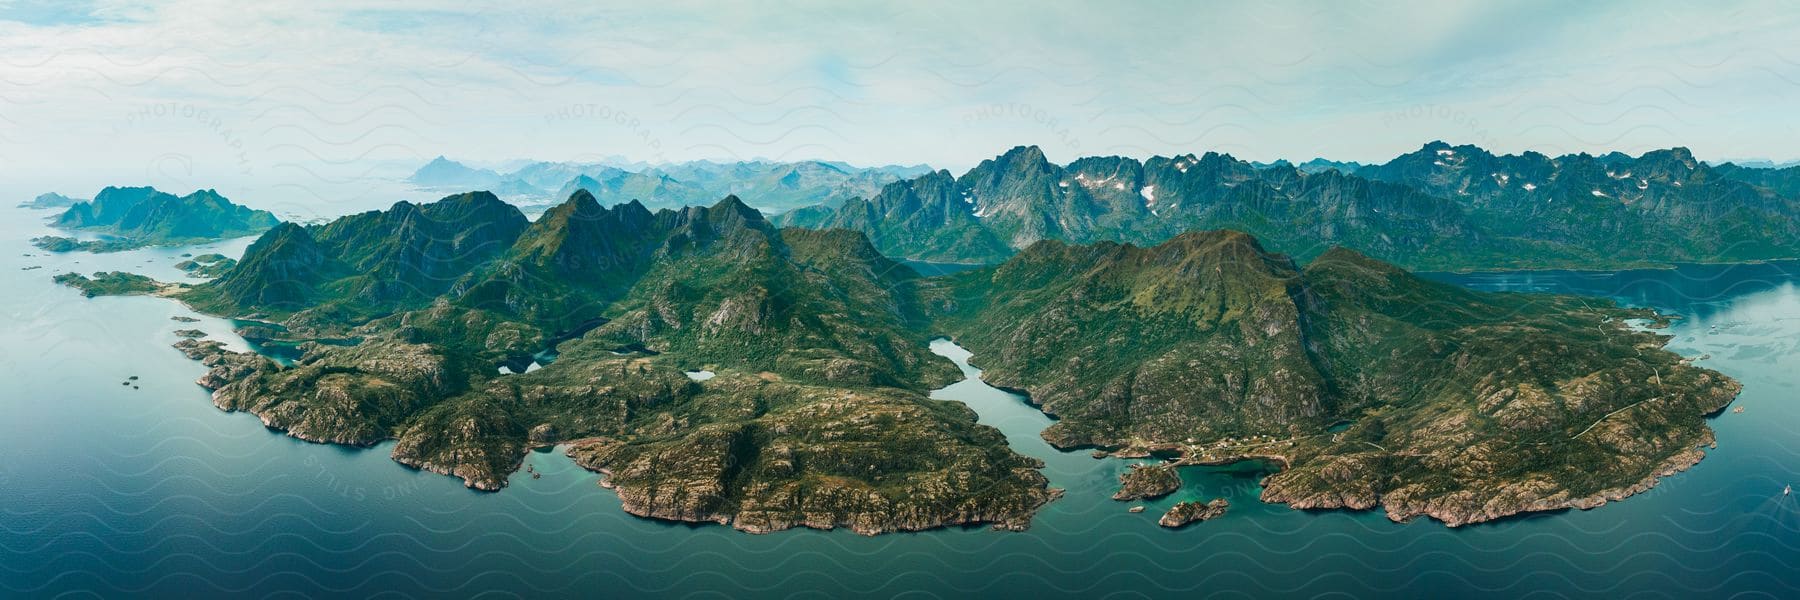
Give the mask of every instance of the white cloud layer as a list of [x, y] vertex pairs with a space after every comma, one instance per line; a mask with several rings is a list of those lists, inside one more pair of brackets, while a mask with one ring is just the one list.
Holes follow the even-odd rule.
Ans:
[[442, 154], [481, 162], [526, 157], [565, 161], [617, 154], [651, 161], [699, 158], [809, 158], [964, 167], [1016, 144], [1041, 144], [1054, 161], [1085, 154], [1149, 155], [1219, 150], [1247, 158], [1382, 160], [1436, 138], [1512, 152], [1628, 151], [1686, 144], [1704, 158], [1795, 157], [1800, 121], [1791, 99], [1800, 96], [1800, 8], [1788, 3], [1498, 3], [1356, 2], [1224, 5], [1171, 2], [1055, 3], [683, 3], [499, 3], [448, 8], [437, 2], [193, 2], [0, 3], [0, 177], [80, 194], [95, 183], [168, 182], [173, 188], [248, 185], [285, 192], [295, 202]]

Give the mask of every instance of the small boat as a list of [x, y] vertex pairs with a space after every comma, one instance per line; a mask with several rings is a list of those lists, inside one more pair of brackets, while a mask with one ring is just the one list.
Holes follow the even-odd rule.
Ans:
[[1786, 496], [1791, 494], [1791, 484], [1784, 487], [1783, 495]]
[[1738, 407], [1734, 407], [1733, 411], [1731, 412], [1740, 414], [1744, 412], [1744, 408], [1740, 406]]
[[1128, 513], [1140, 513], [1145, 511], [1146, 507], [1141, 505], [1137, 505], [1139, 506], [1134, 506], [1128, 509]]

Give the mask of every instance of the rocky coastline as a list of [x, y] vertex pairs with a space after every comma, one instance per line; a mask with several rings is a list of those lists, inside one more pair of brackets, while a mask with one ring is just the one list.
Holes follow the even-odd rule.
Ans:
[[1142, 499], [1153, 499], [1165, 496], [1179, 489], [1181, 482], [1179, 475], [1172, 465], [1150, 465], [1134, 464], [1125, 472], [1120, 475], [1120, 489], [1111, 497], [1118, 501], [1128, 501]]
[[1229, 502], [1223, 498], [1217, 498], [1208, 502], [1186, 501], [1175, 504], [1159, 519], [1159, 526], [1172, 529], [1181, 528], [1194, 523], [1216, 518], [1224, 514], [1229, 506]]
[[[616, 440], [586, 439], [569, 441], [565, 452], [579, 466], [603, 476], [598, 485], [613, 490], [620, 498], [623, 511], [639, 517], [673, 522], [721, 524], [746, 533], [767, 534], [800, 527], [821, 530], [847, 529], [862, 536], [987, 524], [994, 531], [1026, 531], [1039, 508], [1063, 496], [1064, 489], [1049, 488], [1025, 502], [1000, 506], [984, 506], [962, 503], [947, 511], [897, 510], [892, 502], [851, 489], [828, 489], [817, 492], [839, 503], [833, 507], [791, 508], [790, 498], [775, 498], [788, 506], [776, 511], [767, 506], [743, 506], [721, 501], [721, 488], [711, 482], [692, 482], [679, 488], [683, 493], [671, 493], [671, 489], [619, 484], [614, 468], [601, 466], [609, 446]], [[712, 495], [685, 493], [696, 490], [712, 490]]]

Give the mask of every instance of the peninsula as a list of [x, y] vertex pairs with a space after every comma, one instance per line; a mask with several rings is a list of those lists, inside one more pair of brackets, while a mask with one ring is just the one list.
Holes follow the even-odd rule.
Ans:
[[[1179, 464], [1264, 459], [1282, 467], [1265, 482], [1264, 499], [1301, 508], [1385, 508], [1396, 521], [1424, 515], [1454, 526], [1530, 511], [1590, 507], [1632, 494], [1695, 462], [1713, 437], [1703, 418], [1730, 403], [1739, 384], [1661, 349], [1667, 338], [1630, 323], [1662, 316], [1589, 298], [1478, 292], [1428, 281], [1348, 249], [1326, 250], [1303, 265], [1234, 230], [1183, 233], [1155, 246], [1038, 241], [998, 265], [928, 278], [884, 256], [858, 231], [778, 228], [733, 196], [707, 207], [651, 211], [636, 202], [607, 207], [580, 190], [535, 221], [484, 191], [352, 215], [319, 225], [280, 224], [266, 233], [215, 280], [195, 285], [157, 284], [119, 275], [65, 278], [90, 293], [157, 293], [217, 315], [261, 321], [254, 336], [298, 349], [291, 363], [186, 339], [183, 350], [211, 368], [201, 381], [221, 409], [245, 411], [301, 440], [364, 446], [395, 439], [394, 461], [460, 478], [473, 489], [499, 490], [532, 447], [557, 446], [616, 490], [631, 514], [667, 520], [722, 523], [746, 531], [845, 527], [864, 534], [975, 524], [1020, 530], [1054, 497], [1038, 460], [1017, 454], [965, 406], [925, 396], [960, 377], [952, 363], [927, 351], [927, 340], [946, 334], [973, 351], [989, 383], [1023, 391], [1057, 422], [1042, 433], [1053, 445], [1125, 456], [1175, 455]], [[1180, 486], [1172, 467], [1144, 467], [1126, 475], [1121, 500], [1165, 495]], [[1221, 513], [1223, 506], [1196, 505], [1167, 518], [1183, 523]]]

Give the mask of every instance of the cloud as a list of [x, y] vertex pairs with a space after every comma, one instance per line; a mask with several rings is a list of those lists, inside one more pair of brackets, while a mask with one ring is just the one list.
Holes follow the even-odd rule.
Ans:
[[1790, 156], [1798, 119], [1788, 107], [1800, 81], [1800, 52], [1790, 48], [1796, 10], [1779, 3], [1688, 4], [1355, 2], [1191, 6], [1185, 3], [790, 3], [712, 6], [678, 1], [607, 6], [574, 2], [526, 10], [500, 3], [453, 8], [425, 2], [181, 2], [9, 3], [0, 8], [0, 165], [32, 185], [79, 179], [83, 186], [177, 177], [197, 185], [243, 182], [302, 201], [361, 193], [352, 183], [442, 155], [489, 161], [526, 157], [560, 159], [621, 155], [657, 160], [761, 157], [964, 167], [1016, 144], [1040, 144], [1057, 160], [1084, 154], [1152, 155], [1219, 150], [1250, 158], [1381, 160], [1432, 139], [1477, 143], [1505, 151], [1637, 151], [1682, 143], [1705, 156]]

